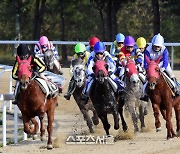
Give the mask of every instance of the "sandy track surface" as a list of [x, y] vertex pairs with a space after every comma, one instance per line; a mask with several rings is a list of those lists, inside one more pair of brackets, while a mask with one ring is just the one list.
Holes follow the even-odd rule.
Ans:
[[[26, 141], [22, 141], [15, 145], [9, 145], [0, 149], [0, 153], [19, 153], [26, 153], [35, 154], [37, 153], [70, 154], [74, 153], [79, 154], [85, 154], [100, 153], [107, 154], [112, 153], [135, 154], [180, 154], [180, 138], [176, 138], [171, 140], [166, 140], [166, 131], [165, 124], [164, 120], [161, 120], [162, 124], [162, 131], [157, 133], [154, 126], [154, 119], [152, 111], [151, 105], [149, 105], [149, 114], [145, 117], [146, 127], [147, 127], [145, 132], [141, 132], [134, 135], [133, 130], [132, 122], [130, 116], [125, 118], [128, 124], [129, 129], [127, 134], [123, 134], [121, 130], [115, 131], [113, 128], [113, 123], [111, 114], [109, 117], [111, 125], [110, 133], [114, 136], [119, 135], [128, 135], [130, 139], [123, 140], [119, 140], [113, 144], [109, 145], [105, 144], [83, 145], [70, 145], [66, 144], [66, 140], [69, 135], [74, 133], [81, 134], [85, 132], [89, 133], [85, 122], [73, 98], [69, 101], [67, 101], [63, 98], [63, 94], [58, 98], [59, 105], [56, 109], [55, 113], [54, 130], [53, 134], [54, 146], [57, 147], [52, 150], [46, 150], [46, 141], [41, 142], [38, 138], [35, 142], [30, 138]], [[7, 122], [7, 138], [13, 138], [13, 119], [12, 115], [8, 115]], [[94, 136], [101, 136], [105, 135], [101, 122], [98, 126], [94, 127], [95, 131]], [[7, 74], [1, 81], [1, 86], [5, 90], [7, 90]], [[67, 80], [64, 92], [65, 94], [68, 84], [69, 78], [68, 69], [63, 69], [65, 76]], [[180, 81], [180, 72], [175, 71], [175, 75]], [[175, 120], [174, 115], [172, 119], [175, 128]], [[22, 127], [22, 123], [19, 119], [19, 127]], [[2, 126], [0, 132], [2, 134]], [[0, 134], [1, 144], [2, 138]], [[3, 93], [3, 91], [0, 92]]]

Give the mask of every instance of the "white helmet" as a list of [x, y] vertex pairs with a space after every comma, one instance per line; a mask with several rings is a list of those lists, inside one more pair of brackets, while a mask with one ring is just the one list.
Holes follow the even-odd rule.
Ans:
[[164, 44], [164, 39], [160, 34], [159, 32], [158, 34], [153, 37], [152, 40], [152, 45], [158, 46], [162, 47]]

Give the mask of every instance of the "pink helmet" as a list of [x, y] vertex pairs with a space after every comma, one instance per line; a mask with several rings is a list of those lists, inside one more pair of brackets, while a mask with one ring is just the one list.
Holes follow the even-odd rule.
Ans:
[[47, 45], [49, 41], [47, 37], [46, 36], [42, 36], [39, 41], [40, 44], [43, 45]]

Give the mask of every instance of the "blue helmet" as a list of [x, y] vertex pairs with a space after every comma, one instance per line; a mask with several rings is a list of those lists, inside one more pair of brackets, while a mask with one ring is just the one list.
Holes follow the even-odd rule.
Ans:
[[103, 52], [107, 49], [106, 48], [103, 42], [97, 42], [94, 46], [94, 52], [97, 53], [105, 53]]
[[124, 42], [125, 37], [122, 33], [118, 33], [116, 36], [116, 41], [119, 42]]

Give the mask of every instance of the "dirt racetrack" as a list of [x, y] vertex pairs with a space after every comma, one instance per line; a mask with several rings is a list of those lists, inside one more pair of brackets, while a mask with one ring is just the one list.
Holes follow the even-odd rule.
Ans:
[[[147, 127], [145, 132], [140, 132], [134, 135], [133, 130], [132, 122], [129, 115], [126, 119], [129, 128], [128, 133], [124, 134], [121, 130], [122, 129], [120, 126], [120, 131], [114, 131], [113, 126], [112, 115], [109, 116], [111, 125], [110, 133], [114, 136], [121, 135], [119, 136], [124, 136], [124, 140], [118, 140], [113, 144], [95, 144], [91, 145], [85, 144], [86, 145], [78, 144], [66, 144], [67, 137], [75, 133], [79, 135], [85, 133], [86, 131], [89, 136], [87, 127], [85, 122], [73, 98], [69, 101], [67, 101], [63, 98], [63, 94], [66, 92], [69, 80], [68, 68], [64, 68], [63, 71], [67, 81], [64, 89], [63, 93], [58, 99], [59, 106], [56, 108], [55, 115], [54, 127], [53, 138], [55, 148], [52, 150], [46, 150], [46, 141], [41, 142], [39, 138], [35, 141], [30, 138], [26, 141], [22, 141], [17, 144], [7, 145], [6, 147], [0, 148], [0, 153], [15, 154], [26, 154], [24, 153], [33, 154], [41, 153], [63, 154], [90, 154], [95, 153], [100, 154], [110, 154], [108, 153], [117, 154], [180, 154], [180, 138], [175, 138], [171, 140], [166, 140], [166, 131], [165, 124], [164, 120], [161, 120], [162, 124], [162, 132], [155, 132], [154, 119], [152, 111], [151, 104], [149, 106], [149, 112], [145, 119], [146, 127]], [[8, 115], [7, 124], [7, 134], [8, 138], [13, 138], [13, 117], [10, 115]], [[95, 137], [99, 136], [102, 137], [105, 133], [101, 123], [98, 126], [94, 127], [95, 131], [94, 135]], [[3, 86], [3, 89], [7, 88], [7, 84], [2, 81], [6, 81], [6, 74], [1, 82], [1, 89]], [[176, 78], [180, 80], [180, 71], [174, 71]], [[2, 126], [0, 129], [0, 143], [2, 143]], [[172, 119], [174, 128], [175, 128], [175, 120], [174, 115]], [[19, 119], [19, 127], [22, 127], [22, 123]], [[3, 93], [2, 89], [1, 90], [1, 93]]]

